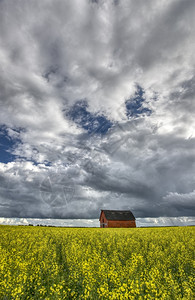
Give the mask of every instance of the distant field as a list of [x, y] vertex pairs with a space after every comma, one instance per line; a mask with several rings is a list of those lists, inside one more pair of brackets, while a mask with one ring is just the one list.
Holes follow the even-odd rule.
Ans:
[[195, 227], [158, 228], [115, 229], [83, 228], [61, 228], [10, 226], [0, 226], [0, 299], [122, 299], [195, 299], [193, 292], [193, 275], [194, 241]]

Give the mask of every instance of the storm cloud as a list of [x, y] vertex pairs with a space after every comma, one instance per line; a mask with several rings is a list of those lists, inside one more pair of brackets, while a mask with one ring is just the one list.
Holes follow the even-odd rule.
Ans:
[[9, 1], [0, 1], [0, 168], [0, 217], [34, 218], [97, 218], [101, 209], [131, 209], [137, 218], [158, 217], [186, 217], [194, 215], [195, 168], [195, 71], [194, 17], [195, 9], [195, 0], [133, 1], [93, 1], [85, 0], [63, 1]]

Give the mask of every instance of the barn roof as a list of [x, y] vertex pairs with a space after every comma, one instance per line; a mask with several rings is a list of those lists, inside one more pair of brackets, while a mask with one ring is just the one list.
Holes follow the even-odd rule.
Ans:
[[135, 218], [133, 214], [130, 210], [102, 210], [102, 213], [103, 211], [107, 220], [115, 220], [122, 221], [135, 220]]

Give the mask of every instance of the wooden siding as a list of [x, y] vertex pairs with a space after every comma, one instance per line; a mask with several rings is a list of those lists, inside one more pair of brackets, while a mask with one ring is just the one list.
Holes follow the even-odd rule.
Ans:
[[134, 220], [132, 221], [115, 221], [109, 220], [108, 223], [108, 227], [111, 228], [135, 228], [136, 226], [136, 224]]
[[108, 221], [105, 216], [104, 212], [102, 212], [100, 218], [100, 227], [103, 228], [107, 228], [108, 226]]

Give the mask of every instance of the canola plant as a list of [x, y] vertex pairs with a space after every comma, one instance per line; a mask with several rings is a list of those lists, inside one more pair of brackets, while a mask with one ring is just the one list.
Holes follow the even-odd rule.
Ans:
[[172, 299], [195, 299], [193, 291], [194, 285], [194, 227], [146, 228], [113, 229], [87, 228], [63, 228], [16, 226], [0, 226], [0, 299], [94, 299]]

